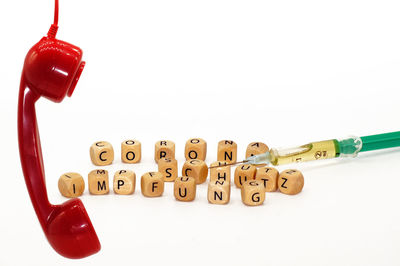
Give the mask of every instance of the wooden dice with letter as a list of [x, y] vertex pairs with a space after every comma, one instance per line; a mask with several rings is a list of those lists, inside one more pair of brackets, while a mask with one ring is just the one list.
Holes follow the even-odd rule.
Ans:
[[119, 170], [114, 174], [113, 187], [114, 193], [119, 194], [126, 195], [133, 194], [135, 190], [136, 179], [136, 175], [133, 171], [129, 170]]
[[185, 156], [186, 160], [196, 159], [203, 160], [203, 162], [206, 158], [207, 149], [207, 145], [206, 141], [200, 138], [192, 138], [187, 141], [185, 147]]
[[248, 164], [244, 164], [236, 167], [234, 175], [234, 182], [237, 188], [241, 188], [242, 186], [245, 181], [254, 179], [256, 172], [257, 168], [255, 166]]
[[171, 141], [167, 140], [159, 140], [161, 141], [157, 141], [155, 145], [155, 160], [157, 164], [160, 158], [175, 158], [175, 143]]
[[216, 204], [226, 204], [229, 202], [230, 198], [230, 191], [231, 189], [230, 182], [223, 180], [216, 180], [214, 181], [210, 181], [208, 187], [208, 199], [209, 203]]
[[195, 178], [191, 177], [183, 176], [184, 177], [179, 177], [175, 179], [174, 186], [174, 195], [177, 200], [182, 201], [192, 201], [195, 199], [196, 195], [196, 182]]
[[69, 198], [74, 198], [82, 195], [84, 191], [85, 187], [85, 184], [83, 178], [80, 174], [72, 172], [71, 172], [63, 174], [59, 179], [58, 184], [58, 186], [59, 190], [62, 195]]
[[177, 177], [178, 171], [177, 160], [173, 158], [161, 158], [158, 162], [158, 172], [162, 173], [165, 182], [174, 182]]
[[[210, 166], [211, 167], [210, 170], [210, 182], [213, 182], [217, 180], [224, 180], [230, 183], [231, 181], [231, 166], [226, 166], [227, 162], [223, 161], [215, 161], [217, 162], [213, 162]], [[219, 167], [214, 167], [216, 166], [221, 166]]]
[[262, 205], [265, 199], [265, 190], [263, 182], [262, 182], [258, 180], [249, 180], [244, 183], [242, 188], [241, 191], [242, 200], [245, 205], [252, 206]]
[[139, 141], [135, 140], [126, 140], [121, 143], [121, 158], [122, 162], [127, 163], [136, 163], [140, 162], [141, 158], [141, 144]]
[[289, 170], [282, 171], [279, 176], [278, 181], [278, 187], [280, 191], [281, 192], [285, 194], [292, 195], [298, 194], [302, 191], [304, 184], [304, 179], [303, 175], [300, 171], [293, 169], [287, 169]]
[[90, 148], [90, 154], [91, 160], [94, 165], [101, 166], [109, 165], [113, 162], [114, 158], [114, 151], [112, 146], [109, 142], [103, 141], [98, 141], [93, 144]]
[[92, 171], [88, 174], [88, 185], [90, 194], [98, 195], [102, 195], [110, 193], [109, 192], [109, 180], [108, 171], [106, 170], [101, 169], [97, 169]]
[[149, 197], [158, 197], [162, 195], [164, 191], [164, 180], [163, 175], [159, 172], [148, 172], [141, 176], [141, 191], [144, 196]]
[[205, 182], [207, 178], [208, 174], [208, 168], [205, 162], [197, 159], [192, 159], [194, 160], [189, 160], [184, 163], [182, 170], [182, 175], [185, 176], [190, 176], [195, 178], [197, 184], [200, 184]]
[[269, 167], [262, 167], [257, 169], [255, 177], [256, 180], [259, 180], [263, 182], [266, 192], [273, 192], [277, 190], [278, 186], [278, 181], [279, 173], [275, 168]]
[[229, 163], [236, 163], [237, 159], [237, 145], [234, 141], [230, 140], [223, 140], [218, 143], [218, 149], [217, 160], [220, 161], [225, 161]]

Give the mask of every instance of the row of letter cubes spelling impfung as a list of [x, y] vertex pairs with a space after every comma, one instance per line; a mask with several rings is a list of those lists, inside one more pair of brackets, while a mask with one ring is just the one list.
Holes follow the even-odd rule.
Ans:
[[[90, 148], [90, 156], [93, 164], [99, 166], [103, 166], [112, 164], [114, 157], [114, 151], [113, 147], [109, 142], [103, 141], [97, 141]], [[190, 138], [185, 145], [185, 156], [186, 160], [196, 159], [205, 161], [207, 152], [207, 142], [200, 138]], [[125, 163], [138, 163], [141, 159], [141, 143], [137, 140], [126, 140], [121, 143], [121, 160]], [[231, 140], [223, 140], [218, 143], [218, 152], [217, 157], [218, 161], [225, 161], [229, 163], [235, 163], [237, 160], [237, 144]], [[175, 143], [168, 140], [160, 140], [155, 143], [155, 154], [154, 158], [156, 162], [163, 158], [168, 158], [172, 159], [175, 158]], [[269, 149], [267, 145], [261, 142], [252, 142], [247, 146], [246, 153], [246, 158], [250, 156], [267, 152]]]

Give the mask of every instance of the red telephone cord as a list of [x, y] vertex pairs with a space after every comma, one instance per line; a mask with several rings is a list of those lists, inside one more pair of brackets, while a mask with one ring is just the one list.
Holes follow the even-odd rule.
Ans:
[[55, 38], [57, 33], [58, 27], [58, 21], [59, 5], [59, 1], [57, 0], [55, 0], [54, 21], [49, 30], [47, 34], [48, 37], [51, 38]]

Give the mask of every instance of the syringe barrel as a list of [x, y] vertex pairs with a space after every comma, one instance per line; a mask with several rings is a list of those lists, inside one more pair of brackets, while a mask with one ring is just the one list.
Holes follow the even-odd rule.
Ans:
[[280, 149], [271, 149], [270, 151], [271, 163], [274, 165], [278, 165], [318, 160], [333, 158], [339, 156], [338, 149], [338, 141], [334, 139], [329, 140], [314, 142], [300, 146], [290, 148]]

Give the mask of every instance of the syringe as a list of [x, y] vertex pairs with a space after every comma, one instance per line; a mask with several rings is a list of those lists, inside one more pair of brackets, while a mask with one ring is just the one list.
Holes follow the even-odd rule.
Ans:
[[278, 165], [303, 162], [317, 160], [327, 159], [339, 157], [356, 157], [359, 152], [364, 152], [369, 151], [396, 147], [400, 147], [400, 131], [395, 132], [359, 137], [354, 136], [342, 139], [334, 139], [309, 143], [307, 144], [296, 147], [280, 149], [273, 148], [267, 152], [260, 154], [251, 156], [240, 162], [227, 165], [233, 165], [241, 163], [252, 164], [267, 164]]

